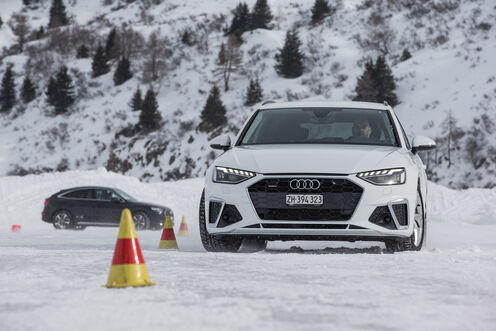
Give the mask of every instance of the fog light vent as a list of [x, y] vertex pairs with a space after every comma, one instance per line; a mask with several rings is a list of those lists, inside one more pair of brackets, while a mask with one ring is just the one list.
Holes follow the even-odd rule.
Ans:
[[384, 227], [388, 229], [395, 230], [397, 229], [394, 223], [393, 217], [392, 216], [387, 206], [380, 206], [375, 209], [369, 218], [369, 222], [373, 223], [380, 226]]
[[215, 223], [218, 217], [222, 207], [222, 202], [210, 201], [209, 210], [209, 223]]
[[236, 207], [233, 205], [226, 204], [224, 207], [223, 211], [218, 224], [217, 227], [225, 227], [229, 225], [233, 224], [242, 220], [242, 217]]
[[392, 205], [393, 211], [399, 224], [402, 226], [407, 226], [408, 222], [407, 221], [407, 204], [405, 203], [401, 203], [403, 204], [396, 204]]

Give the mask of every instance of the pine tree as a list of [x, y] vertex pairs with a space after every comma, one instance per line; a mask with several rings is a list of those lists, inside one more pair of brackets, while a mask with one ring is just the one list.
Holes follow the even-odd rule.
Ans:
[[405, 61], [411, 58], [412, 56], [408, 49], [406, 47], [403, 51], [401, 56], [400, 59], [401, 62]]
[[88, 58], [89, 56], [89, 49], [86, 45], [82, 44], [77, 50], [76, 58]]
[[3, 21], [0, 16], [0, 28], [1, 30], [3, 23]]
[[130, 102], [129, 105], [130, 106], [132, 111], [138, 111], [142, 109], [143, 101], [141, 91], [138, 87], [136, 91], [133, 96], [133, 97]]
[[218, 86], [214, 86], [211, 90], [201, 114], [201, 122], [199, 126], [200, 131], [207, 132], [219, 126], [223, 125], [227, 123], [226, 114], [226, 110], [220, 98], [220, 92]]
[[121, 85], [122, 84], [131, 78], [132, 78], [133, 75], [130, 70], [130, 64], [129, 60], [125, 57], [123, 57], [118, 63], [113, 79], [114, 79], [115, 86]]
[[297, 78], [303, 74], [303, 63], [304, 55], [300, 51], [301, 42], [300, 41], [296, 31], [287, 31], [285, 43], [283, 47], [275, 57], [276, 61], [275, 69], [280, 76], [287, 78]]
[[361, 77], [357, 81], [357, 85], [355, 89], [356, 95], [353, 100], [355, 101], [359, 101], [378, 102], [377, 99], [378, 92], [376, 86], [374, 78], [374, 64], [372, 60], [368, 60], [365, 65], [365, 70]]
[[46, 93], [47, 97], [47, 102], [55, 108], [55, 115], [63, 114], [67, 112], [69, 107], [74, 103], [75, 99], [75, 94], [72, 79], [68, 73], [68, 67], [62, 66], [55, 78], [51, 77], [50, 78], [48, 86]]
[[246, 3], [239, 3], [233, 12], [233, 16], [230, 27], [226, 32], [226, 35], [234, 34], [238, 39], [241, 42], [241, 35], [246, 31], [250, 30], [250, 15], [248, 7]]
[[36, 91], [35, 86], [28, 75], [26, 75], [25, 79], [24, 79], [21, 91], [21, 97], [24, 103], [26, 104], [30, 102], [36, 98]]
[[262, 28], [260, 29], [271, 29], [270, 23], [273, 17], [270, 8], [267, 3], [267, 0], [257, 0], [254, 6], [251, 16], [251, 30]]
[[105, 54], [104, 52], [107, 61], [113, 60], [118, 58], [120, 55], [120, 48], [118, 36], [116, 28], [113, 28], [107, 37], [105, 47]]
[[107, 73], [110, 71], [109, 65], [107, 64], [107, 60], [103, 48], [100, 44], [97, 49], [93, 58], [92, 67], [92, 73], [93, 77], [97, 77]]
[[248, 106], [252, 106], [257, 103], [262, 101], [263, 96], [263, 92], [259, 82], [258, 77], [255, 81], [250, 79], [250, 83], [248, 88], [247, 89], [245, 100], [245, 105]]
[[50, 9], [50, 18], [48, 26], [48, 28], [55, 28], [61, 26], [67, 25], [68, 23], [68, 19], [67, 17], [65, 5], [64, 6], [63, 0], [53, 0], [52, 5]]
[[365, 66], [364, 74], [358, 79], [355, 90], [357, 94], [353, 100], [383, 103], [386, 100], [390, 106], [395, 107], [399, 102], [394, 90], [397, 88], [391, 70], [385, 61], [384, 57], [379, 56], [374, 64], [372, 60], [368, 61]]
[[376, 84], [377, 92], [377, 102], [381, 102], [387, 101], [388, 104], [393, 107], [399, 103], [398, 99], [395, 93], [396, 86], [392, 72], [390, 68], [387, 64], [383, 56], [378, 56], [374, 69], [374, 79]]
[[315, 0], [314, 4], [312, 8], [312, 14], [311, 23], [314, 24], [318, 23], [325, 17], [330, 14], [331, 14], [331, 8], [330, 8], [327, 0]]
[[44, 35], [45, 34], [45, 30], [43, 26], [39, 26], [41, 27], [36, 31], [35, 36], [36, 40], [37, 40], [41, 39]]
[[10, 111], [16, 102], [15, 84], [14, 77], [14, 73], [11, 66], [9, 65], [6, 70], [3, 77], [0, 89], [0, 112], [6, 112]]
[[159, 128], [162, 118], [158, 110], [158, 104], [156, 98], [155, 93], [152, 88], [149, 88], [147, 92], [143, 101], [140, 116], [139, 122], [141, 127], [146, 130], [155, 130]]

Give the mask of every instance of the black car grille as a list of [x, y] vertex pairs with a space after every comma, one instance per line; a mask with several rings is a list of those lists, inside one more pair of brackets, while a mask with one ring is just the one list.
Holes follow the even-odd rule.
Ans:
[[[261, 180], [257, 182], [248, 188], [249, 194], [258, 215], [262, 220], [292, 220], [327, 221], [331, 220], [342, 221], [350, 219], [358, 203], [363, 192], [362, 188], [348, 179], [332, 178], [297, 177], [292, 178], [269, 178]], [[286, 204], [286, 194], [319, 194], [323, 195], [323, 204], [319, 205], [291, 206]], [[317, 179], [320, 183], [319, 189], [290, 189], [290, 180], [295, 179]]]

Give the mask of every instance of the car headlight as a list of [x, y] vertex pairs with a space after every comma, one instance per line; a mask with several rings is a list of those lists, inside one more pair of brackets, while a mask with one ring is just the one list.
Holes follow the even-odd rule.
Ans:
[[160, 215], [162, 215], [163, 211], [163, 209], [161, 208], [155, 207], [151, 207], [151, 210], [155, 212]]
[[213, 180], [214, 182], [223, 183], [236, 184], [251, 178], [255, 176], [256, 174], [252, 172], [248, 171], [230, 168], [217, 166], [216, 165]]
[[386, 169], [370, 171], [363, 172], [357, 173], [357, 177], [376, 185], [393, 185], [404, 184], [406, 179], [406, 173], [404, 168], [394, 168], [390, 169]]

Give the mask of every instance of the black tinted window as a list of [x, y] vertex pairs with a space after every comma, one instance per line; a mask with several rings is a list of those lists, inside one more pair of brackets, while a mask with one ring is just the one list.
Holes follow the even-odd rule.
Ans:
[[78, 190], [67, 193], [63, 195], [63, 197], [68, 198], [88, 199], [94, 199], [94, 190], [88, 189], [84, 189], [82, 190]]
[[115, 196], [115, 193], [114, 193], [110, 190], [104, 189], [99, 189], [95, 190], [95, 198], [98, 200], [102, 200], [109, 201], [113, 195]]
[[241, 145], [265, 144], [355, 144], [399, 146], [389, 114], [386, 110], [374, 109], [328, 108], [297, 108], [293, 109], [270, 109], [259, 111], [241, 141]]

